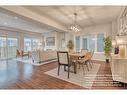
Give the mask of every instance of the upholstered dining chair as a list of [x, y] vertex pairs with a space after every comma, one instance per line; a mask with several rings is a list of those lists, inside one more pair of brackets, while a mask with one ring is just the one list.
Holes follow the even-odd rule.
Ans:
[[92, 62], [92, 59], [94, 54], [94, 50], [90, 51], [92, 52], [89, 52], [88, 61], [92, 69], [93, 60]]
[[88, 51], [88, 49], [81, 49], [81, 53], [87, 53]]
[[82, 66], [83, 72], [83, 74], [85, 70], [84, 69], [84, 64], [89, 72], [89, 67], [87, 62], [89, 59], [88, 54], [90, 53], [88, 52], [83, 56], [85, 57], [81, 58], [78, 60], [77, 61], [79, 65], [79, 70], [80, 68], [80, 64]]
[[[88, 49], [81, 49], [81, 53], [83, 53], [85, 55], [88, 51]], [[84, 57], [83, 55], [82, 59]]]
[[16, 58], [19, 57], [20, 57], [20, 52], [17, 48], [16, 53]]
[[22, 59], [24, 56], [28, 56], [29, 59], [29, 51], [27, 52], [23, 52], [25, 51], [21, 50], [21, 54], [20, 52]]
[[[74, 63], [70, 60], [69, 55], [67, 51], [57, 51], [58, 63], [58, 75], [59, 77], [60, 66], [64, 66], [64, 71], [66, 71], [66, 67], [68, 67], [68, 71], [67, 69], [68, 73], [68, 77], [69, 79], [70, 66], [74, 65], [75, 66]], [[75, 68], [74, 66], [74, 71], [75, 69]]]

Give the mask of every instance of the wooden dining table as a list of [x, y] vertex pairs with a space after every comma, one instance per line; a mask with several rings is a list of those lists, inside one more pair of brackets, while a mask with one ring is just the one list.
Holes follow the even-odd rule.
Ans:
[[70, 59], [74, 60], [74, 66], [75, 64], [74, 68], [75, 66], [74, 70], [74, 73], [77, 73], [77, 60], [78, 60], [83, 57], [84, 57], [85, 54], [83, 53], [77, 52], [73, 52], [75, 53], [69, 53], [69, 55]]
[[75, 57], [79, 58], [84, 56], [86, 54], [78, 52], [73, 52], [75, 53], [69, 53], [69, 56]]

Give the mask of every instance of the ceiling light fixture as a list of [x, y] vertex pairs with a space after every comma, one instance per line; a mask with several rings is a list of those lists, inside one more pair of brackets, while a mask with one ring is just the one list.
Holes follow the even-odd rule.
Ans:
[[74, 13], [74, 23], [70, 28], [71, 31], [78, 32], [80, 31], [79, 25], [77, 23], [77, 18], [78, 14], [76, 13]]

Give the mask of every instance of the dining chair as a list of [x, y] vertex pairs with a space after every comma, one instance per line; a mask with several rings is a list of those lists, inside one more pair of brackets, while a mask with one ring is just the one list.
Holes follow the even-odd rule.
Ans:
[[89, 57], [89, 60], [88, 60], [92, 68], [93, 63], [92, 59], [94, 54], [94, 50], [92, 50]]
[[88, 51], [88, 49], [81, 49], [81, 53], [87, 53]]
[[20, 57], [20, 52], [17, 48], [16, 53], [16, 58], [19, 57]]
[[88, 52], [87, 55], [87, 62], [86, 60], [87, 64], [89, 64], [92, 69], [91, 59], [93, 54], [91, 53], [93, 52]]
[[89, 60], [89, 56], [88, 53], [89, 55], [88, 51], [84, 56], [84, 57], [79, 59], [78, 61], [77, 59], [79, 66], [79, 70], [80, 68], [80, 64], [82, 66], [83, 72], [83, 74], [85, 70], [84, 69], [84, 64], [89, 72], [89, 68], [87, 60], [88, 61]]
[[[59, 77], [60, 66], [64, 66], [64, 71], [68, 71], [68, 77], [69, 79], [70, 66], [74, 66], [74, 73], [75, 71], [75, 67], [74, 63], [70, 60], [69, 55], [67, 51], [57, 51], [58, 63], [58, 75]], [[66, 70], [66, 67], [68, 67], [68, 70]]]
[[28, 56], [29, 59], [29, 51], [27, 52], [23, 52], [25, 51], [21, 50], [21, 55], [22, 59], [24, 56]]
[[[81, 49], [81, 52], [79, 53], [83, 53], [85, 55], [88, 51], [88, 49]], [[82, 59], [84, 57], [83, 55]]]

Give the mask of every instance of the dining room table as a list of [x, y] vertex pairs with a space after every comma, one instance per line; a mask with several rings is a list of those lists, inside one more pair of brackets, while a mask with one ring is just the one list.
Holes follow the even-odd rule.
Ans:
[[76, 61], [85, 56], [85, 54], [80, 52], [72, 52], [74, 53], [69, 53], [69, 56], [71, 60], [73, 60], [75, 67], [74, 65], [75, 69], [74, 67], [74, 73], [77, 73], [77, 67], [78, 61]]

